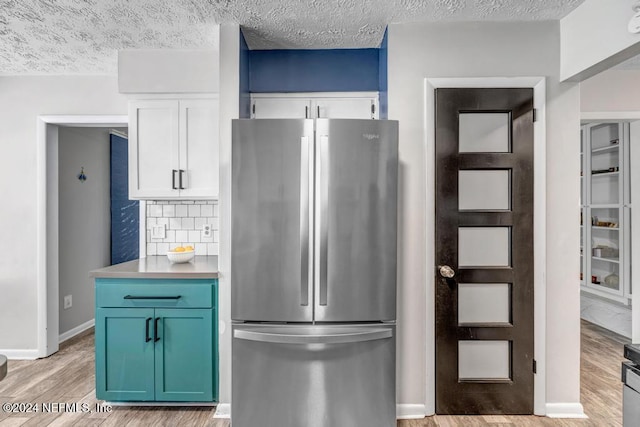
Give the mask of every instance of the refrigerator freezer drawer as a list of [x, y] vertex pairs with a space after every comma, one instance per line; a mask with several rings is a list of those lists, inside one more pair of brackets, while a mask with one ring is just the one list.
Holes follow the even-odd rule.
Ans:
[[233, 325], [232, 398], [232, 427], [318, 427], [353, 426], [386, 427], [395, 426], [395, 325], [375, 324], [371, 325], [300, 326]]

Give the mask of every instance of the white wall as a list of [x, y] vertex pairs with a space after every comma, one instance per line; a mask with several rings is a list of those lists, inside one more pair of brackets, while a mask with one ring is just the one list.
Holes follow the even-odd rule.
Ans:
[[[88, 271], [110, 265], [110, 223], [110, 143], [109, 130], [104, 128], [85, 128], [59, 127], [58, 142], [59, 251], [59, 333], [63, 334], [94, 319], [95, 305], [93, 280], [88, 275]], [[65, 295], [72, 295], [73, 304], [71, 308], [64, 310], [63, 299]], [[76, 178], [83, 166], [87, 180], [82, 182]]]
[[212, 49], [131, 49], [118, 51], [118, 69], [119, 89], [121, 93], [192, 93], [219, 92], [219, 52]]
[[231, 215], [231, 156], [232, 120], [239, 117], [240, 64], [240, 30], [237, 24], [223, 24], [220, 30], [220, 77], [222, 82], [220, 92], [220, 147], [219, 151], [220, 165], [220, 207], [219, 304], [220, 308], [218, 312], [220, 325], [219, 336], [220, 349], [219, 358], [220, 370], [219, 401], [225, 405], [218, 405], [218, 413], [225, 417], [230, 412], [231, 392], [231, 320], [230, 263], [231, 237], [230, 233]]
[[426, 387], [433, 379], [425, 377], [426, 358], [434, 358], [433, 354], [425, 354], [426, 316], [433, 316], [433, 306], [427, 306], [425, 289], [433, 289], [431, 266], [425, 266], [426, 247], [436, 242], [426, 240], [425, 217], [425, 177], [434, 172], [425, 170], [424, 131], [424, 79], [440, 77], [486, 77], [547, 76], [547, 165], [547, 254], [546, 277], [547, 286], [546, 375], [546, 401], [577, 412], [581, 411], [579, 387], [580, 337], [579, 289], [575, 276], [579, 268], [579, 232], [574, 220], [579, 214], [579, 87], [572, 83], [559, 84], [560, 58], [560, 30], [558, 22], [518, 23], [468, 23], [394, 24], [389, 26], [389, 118], [400, 120], [400, 158], [401, 164], [399, 260], [398, 361], [398, 402], [402, 404], [424, 404], [428, 399]]
[[629, 33], [627, 29], [628, 22], [634, 14], [632, 7], [637, 0], [587, 0], [561, 20], [561, 80], [570, 79], [574, 81], [581, 81], [588, 78], [640, 53], [640, 35]]
[[38, 115], [73, 114], [127, 114], [126, 98], [118, 93], [116, 77], [94, 76], [34, 76], [30, 77], [0, 77], [0, 113], [2, 117], [0, 132], [3, 154], [0, 159], [0, 191], [4, 206], [12, 207], [0, 209], [0, 228], [5, 244], [0, 245], [0, 288], [3, 294], [0, 300], [0, 353], [16, 354], [15, 349], [23, 353], [33, 351], [34, 357], [37, 346], [37, 303], [35, 258], [37, 239], [36, 136]]
[[[640, 112], [640, 70], [623, 70], [613, 69], [601, 73], [595, 76], [581, 82], [580, 86], [581, 96], [581, 112]], [[622, 119], [626, 117], [619, 117]]]

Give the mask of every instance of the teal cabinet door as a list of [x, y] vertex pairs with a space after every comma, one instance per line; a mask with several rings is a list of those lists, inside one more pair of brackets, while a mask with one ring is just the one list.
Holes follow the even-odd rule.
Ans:
[[154, 401], [154, 327], [153, 323], [154, 309], [104, 308], [96, 308], [95, 340], [96, 350], [96, 398], [108, 401]]
[[217, 399], [214, 386], [217, 382], [214, 358], [217, 352], [214, 353], [214, 309], [156, 309], [154, 322], [158, 325], [158, 340], [155, 346], [155, 400], [160, 401], [213, 401]]

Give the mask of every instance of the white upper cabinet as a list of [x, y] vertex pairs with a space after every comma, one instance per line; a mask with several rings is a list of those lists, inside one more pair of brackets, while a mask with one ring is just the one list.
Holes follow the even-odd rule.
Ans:
[[378, 94], [374, 92], [359, 93], [355, 92], [347, 93], [294, 93], [252, 94], [252, 118], [340, 118], [363, 119], [378, 119]]
[[272, 97], [260, 97], [252, 99], [252, 118], [272, 119], [277, 118], [310, 118], [311, 103], [310, 99], [298, 98]]
[[214, 99], [175, 99], [167, 100], [155, 99], [133, 101], [129, 102], [129, 194], [131, 199], [216, 199], [219, 193], [218, 114], [218, 102]]

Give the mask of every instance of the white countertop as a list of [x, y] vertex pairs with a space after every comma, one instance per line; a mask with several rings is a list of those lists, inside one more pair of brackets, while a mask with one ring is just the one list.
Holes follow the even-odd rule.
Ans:
[[89, 272], [89, 276], [95, 278], [146, 278], [183, 279], [214, 278], [218, 277], [218, 256], [195, 256], [191, 261], [184, 263], [171, 263], [166, 256], [150, 256], [148, 257], [126, 262], [94, 270]]

